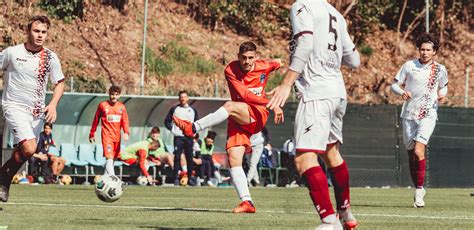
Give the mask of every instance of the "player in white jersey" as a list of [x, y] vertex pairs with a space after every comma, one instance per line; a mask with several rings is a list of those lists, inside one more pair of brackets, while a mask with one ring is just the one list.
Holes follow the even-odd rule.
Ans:
[[339, 217], [347, 229], [355, 228], [358, 224], [350, 210], [349, 175], [347, 166], [339, 152], [339, 146], [342, 141], [342, 119], [345, 113], [346, 103], [346, 90], [340, 69], [342, 64], [352, 68], [357, 68], [360, 63], [360, 57], [347, 31], [345, 19], [336, 9], [324, 0], [299, 0], [292, 4], [291, 13], [292, 28], [296, 47], [293, 52], [289, 69], [281, 85], [277, 87], [270, 93], [274, 95], [267, 106], [271, 109], [275, 107], [284, 105], [290, 93], [293, 83], [295, 83], [298, 91], [299, 103], [295, 123], [295, 138], [296, 152], [295, 163], [298, 173], [306, 178], [311, 198], [320, 216], [322, 223], [317, 229], [343, 229], [330, 201], [327, 179], [317, 160], [318, 155], [322, 158], [328, 167], [333, 183]]
[[[49, 19], [45, 16], [35, 16], [29, 22], [27, 28], [27, 39], [26, 43], [6, 48], [0, 52], [0, 67], [4, 72], [4, 89], [2, 97], [2, 106], [7, 125], [13, 131], [15, 148], [14, 146], [12, 157], [0, 168], [0, 201], [4, 202], [8, 201], [9, 189], [12, 178], [23, 164], [35, 153], [37, 146], [37, 138], [43, 125], [44, 120], [53, 123], [57, 117], [56, 108], [63, 93], [64, 89], [64, 78], [59, 60], [56, 54], [42, 46], [47, 38], [50, 25]], [[45, 107], [45, 96], [49, 77], [54, 87], [54, 92], [50, 103]]]
[[[392, 91], [401, 96], [405, 101], [403, 105], [401, 115], [403, 126], [403, 140], [409, 155], [409, 164], [412, 181], [416, 187], [414, 199], [414, 207], [424, 207], [424, 201], [425, 189], [423, 189], [426, 166], [425, 153], [425, 149], [436, 124], [438, 103], [444, 103], [447, 90], [448, 78], [446, 68], [433, 60], [439, 47], [438, 40], [427, 34], [423, 34], [417, 39], [416, 44], [420, 54], [420, 58], [408, 61], [401, 68], [397, 74], [392, 85]], [[404, 88], [400, 87], [404, 84]]]

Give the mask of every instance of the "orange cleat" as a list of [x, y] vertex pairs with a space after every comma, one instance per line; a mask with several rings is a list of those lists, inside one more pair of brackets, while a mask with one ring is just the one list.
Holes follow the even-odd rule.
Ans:
[[243, 201], [239, 206], [233, 209], [233, 213], [254, 213], [256, 212], [256, 208], [255, 207], [251, 202], [247, 201]]
[[357, 220], [352, 220], [354, 221], [349, 221], [343, 222], [343, 224], [344, 230], [351, 230], [357, 228], [358, 224]]
[[176, 126], [182, 130], [184, 135], [190, 137], [194, 137], [195, 133], [193, 131], [193, 123], [189, 121], [185, 120], [183, 120], [175, 116], [173, 116], [173, 120]]

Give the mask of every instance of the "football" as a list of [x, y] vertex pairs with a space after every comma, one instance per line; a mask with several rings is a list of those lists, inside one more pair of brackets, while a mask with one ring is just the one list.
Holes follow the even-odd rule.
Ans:
[[61, 183], [65, 185], [70, 185], [72, 182], [72, 178], [68, 175], [62, 175], [60, 179]]
[[117, 176], [113, 175], [103, 175], [98, 179], [96, 184], [95, 187], [95, 192], [98, 198], [103, 201], [106, 202], [113, 202], [119, 199], [121, 196], [123, 192], [122, 186], [122, 182]]
[[148, 181], [146, 177], [144, 176], [140, 176], [136, 179], [138, 180], [136, 181], [138, 185], [142, 186], [146, 186], [148, 183]]

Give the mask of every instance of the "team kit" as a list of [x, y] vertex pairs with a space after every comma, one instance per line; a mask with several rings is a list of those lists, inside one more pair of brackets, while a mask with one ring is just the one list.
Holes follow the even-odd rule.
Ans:
[[[268, 93], [264, 89], [271, 74], [282, 67], [280, 60], [266, 61], [258, 58], [256, 45], [251, 41], [239, 44], [236, 60], [226, 65], [224, 73], [231, 99], [215, 111], [199, 119], [187, 119], [177, 115], [178, 109], [171, 114], [172, 128], [180, 131], [184, 139], [192, 139], [196, 133], [226, 121], [227, 125], [226, 151], [228, 155], [232, 182], [241, 203], [231, 211], [237, 213], [255, 213], [256, 209], [249, 190], [249, 184], [242, 166], [242, 157], [252, 152], [251, 136], [262, 131], [272, 111], [276, 125], [284, 122], [283, 108], [292, 90], [296, 90], [298, 101], [294, 127], [295, 163], [298, 174], [306, 180], [310, 198], [321, 221], [317, 229], [355, 229], [359, 224], [351, 210], [349, 171], [338, 146], [343, 143], [343, 118], [346, 110], [347, 98], [341, 67], [358, 68], [360, 64], [360, 57], [348, 32], [345, 19], [333, 6], [323, 0], [309, 1], [302, 0], [294, 3], [291, 8], [290, 18], [295, 46], [291, 53], [291, 59], [283, 81]], [[6, 123], [13, 133], [14, 145], [12, 157], [5, 162], [0, 169], [0, 201], [7, 202], [10, 192], [10, 185], [13, 177], [21, 167], [36, 151], [38, 137], [44, 122], [54, 123], [58, 115], [56, 109], [64, 91], [64, 76], [58, 55], [44, 46], [51, 24], [47, 16], [33, 16], [28, 23], [26, 42], [0, 51], [0, 67], [4, 73], [4, 88], [2, 98], [2, 107]], [[415, 187], [413, 206], [417, 208], [425, 206], [424, 197], [426, 193], [424, 182], [426, 167], [425, 150], [437, 122], [437, 106], [444, 102], [447, 94], [448, 77], [446, 67], [433, 60], [440, 46], [436, 38], [428, 34], [421, 34], [415, 42], [420, 56], [403, 64], [394, 77], [391, 87], [392, 92], [404, 100], [401, 114], [403, 129], [403, 140], [408, 152], [411, 177]], [[91, 126], [89, 140], [94, 143], [97, 126], [102, 125], [101, 142], [106, 160], [104, 174], [96, 184], [96, 193], [100, 199], [109, 202], [117, 200], [122, 193], [122, 182], [114, 173], [114, 162], [120, 160], [139, 167], [148, 182], [153, 183], [146, 169], [146, 161], [152, 153], [162, 147], [163, 143], [152, 138], [131, 145], [121, 152], [121, 141], [129, 138], [129, 119], [125, 105], [119, 101], [121, 90], [119, 86], [112, 86], [109, 90], [109, 99], [99, 104]], [[333, 183], [336, 206], [332, 205], [326, 176], [318, 162], [318, 156], [324, 161]], [[45, 98], [48, 82], [54, 87], [51, 101], [46, 105]], [[154, 157], [157, 163], [161, 157]]]

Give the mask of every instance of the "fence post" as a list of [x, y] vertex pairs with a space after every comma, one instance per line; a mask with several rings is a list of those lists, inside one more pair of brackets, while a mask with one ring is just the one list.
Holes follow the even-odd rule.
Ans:
[[469, 86], [469, 76], [470, 66], [468, 65], [466, 69], [465, 85], [465, 89], [464, 106], [467, 107], [468, 107], [469, 103], [469, 92], [468, 94]]

